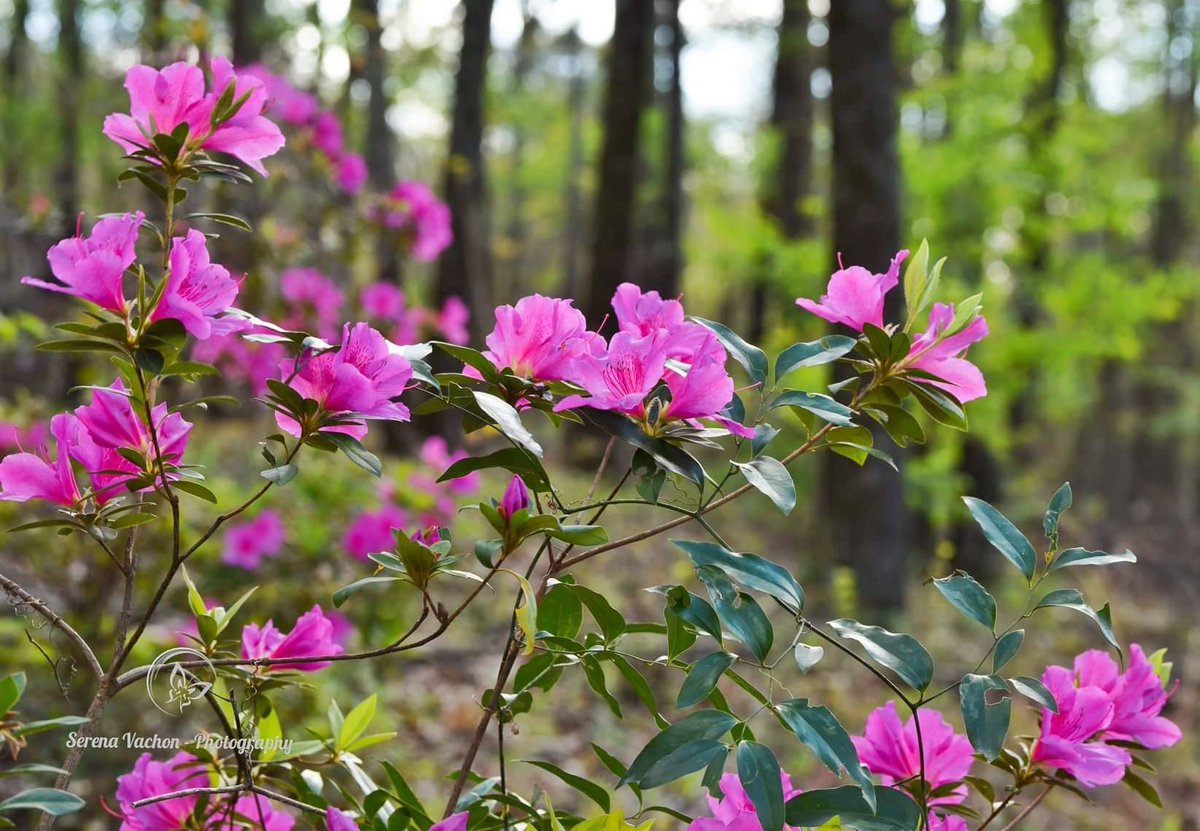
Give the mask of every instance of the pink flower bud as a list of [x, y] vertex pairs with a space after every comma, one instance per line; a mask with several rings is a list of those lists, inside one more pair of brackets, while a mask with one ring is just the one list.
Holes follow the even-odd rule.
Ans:
[[510, 520], [517, 512], [530, 508], [530, 498], [528, 490], [520, 476], [514, 475], [505, 491], [498, 507], [499, 514], [506, 520]]

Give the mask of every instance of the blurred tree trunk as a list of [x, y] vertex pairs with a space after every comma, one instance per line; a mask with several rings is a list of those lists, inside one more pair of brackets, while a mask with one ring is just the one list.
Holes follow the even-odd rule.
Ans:
[[262, 55], [262, 34], [261, 30], [264, 13], [264, 4], [260, 2], [246, 2], [242, 0], [229, 0], [227, 11], [227, 22], [230, 34], [231, 46], [231, 59], [235, 66], [242, 66], [259, 61]]
[[680, 294], [683, 263], [682, 238], [684, 219], [683, 179], [686, 162], [685, 132], [686, 128], [681, 81], [680, 63], [685, 38], [679, 15], [680, 0], [665, 0], [660, 5], [662, 12], [659, 28], [670, 33], [666, 59], [671, 69], [670, 81], [662, 96], [662, 107], [666, 115], [666, 125], [661, 186], [654, 217], [648, 224], [648, 246], [643, 267], [639, 270], [640, 284], [644, 290], [657, 290], [664, 298]]
[[[25, 98], [19, 93], [28, 43], [26, 24], [30, 11], [30, 0], [14, 0], [10, 26], [10, 44], [4, 62], [4, 88], [6, 97], [3, 115], [5, 144], [10, 148], [15, 147], [13, 134], [20, 115], [16, 111]], [[3, 171], [3, 192], [11, 196], [18, 182], [22, 164], [19, 153], [4, 152]]]
[[[768, 175], [763, 196], [764, 208], [774, 220], [783, 239], [793, 241], [812, 234], [812, 223], [805, 213], [803, 203], [811, 187], [814, 105], [811, 90], [812, 59], [808, 36], [809, 14], [807, 0], [785, 0], [778, 30], [778, 49], [773, 82], [773, 100], [770, 128], [776, 163]], [[754, 285], [752, 295], [751, 320], [748, 332], [751, 342], [759, 342], [767, 332], [766, 320], [768, 312], [776, 298], [768, 281], [760, 278]]]
[[58, 46], [60, 65], [59, 104], [61, 116], [61, 129], [62, 147], [55, 174], [56, 195], [66, 235], [73, 235], [76, 223], [75, 217], [80, 208], [79, 173], [80, 166], [79, 111], [85, 79], [84, 54], [79, 25], [80, 5], [79, 0], [59, 0], [58, 13], [60, 23]]
[[[892, 43], [894, 10], [889, 0], [836, 0], [829, 9], [829, 53], [832, 88], [834, 247], [847, 264], [860, 264], [876, 272], [883, 272], [900, 245], [900, 174], [897, 147], [898, 117]], [[870, 460], [862, 467], [831, 453], [823, 456], [822, 477], [828, 529], [836, 561], [853, 568], [858, 598], [864, 608], [886, 612], [903, 608], [909, 543], [909, 524], [900, 475], [885, 465]], [[904, 304], [899, 288], [889, 293], [884, 316], [894, 322], [900, 315]], [[878, 444], [884, 444], [882, 431], [876, 431]]]
[[441, 257], [437, 274], [436, 299], [439, 305], [451, 296], [461, 296], [471, 310], [471, 329], [474, 343], [481, 342], [486, 323], [490, 322], [491, 292], [491, 257], [482, 143], [485, 115], [485, 96], [493, 0], [464, 0], [463, 34], [459, 65], [456, 78], [449, 151], [445, 176], [446, 201], [452, 214], [453, 243]]
[[[368, 180], [373, 190], [385, 194], [394, 184], [395, 172], [392, 134], [387, 122], [388, 98], [386, 91], [386, 54], [382, 44], [382, 31], [377, 0], [354, 0], [352, 8], [353, 19], [365, 30], [365, 54], [363, 64], [363, 76], [370, 90], [364, 155], [368, 170]], [[376, 242], [377, 280], [399, 284], [401, 281], [401, 264], [396, 235], [387, 229], [381, 229]]]
[[584, 131], [586, 96], [585, 74], [583, 64], [582, 43], [577, 30], [573, 28], [565, 36], [566, 51], [572, 62], [571, 74], [568, 84], [569, 142], [565, 200], [566, 204], [566, 214], [563, 231], [564, 239], [564, 293], [566, 297], [579, 298], [582, 294], [582, 276], [580, 264], [580, 253], [583, 242], [583, 201], [581, 181], [584, 165]]
[[[523, 294], [525, 254], [528, 243], [528, 228], [525, 214], [526, 188], [523, 180], [525, 143], [527, 138], [524, 120], [518, 116], [512, 122], [513, 142], [510, 158], [511, 186], [508, 195], [508, 224], [504, 234], [506, 242], [506, 263], [504, 284], [497, 287], [501, 296], [510, 300]], [[529, 75], [534, 65], [538, 35], [538, 19], [533, 15], [527, 0], [523, 5], [523, 29], [517, 44], [509, 92], [513, 99], [519, 101], [524, 96]]]
[[162, 63], [163, 53], [166, 45], [167, 33], [166, 29], [165, 0], [145, 0], [142, 31], [145, 54], [142, 62], [154, 65]]
[[610, 309], [610, 302], [617, 285], [630, 279], [635, 239], [636, 200], [638, 187], [638, 153], [643, 111], [649, 100], [652, 84], [655, 9], [652, 0], [616, 0], [616, 21], [610, 49], [603, 116], [604, 138], [598, 173], [598, 187], [595, 201], [593, 247], [590, 278], [583, 309], [591, 325], [598, 325]]

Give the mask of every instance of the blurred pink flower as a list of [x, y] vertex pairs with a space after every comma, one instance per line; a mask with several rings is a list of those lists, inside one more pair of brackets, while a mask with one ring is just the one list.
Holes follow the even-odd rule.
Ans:
[[384, 551], [392, 551], [395, 547], [395, 531], [402, 529], [409, 519], [401, 509], [393, 505], [386, 505], [376, 511], [370, 511], [359, 514], [348, 527], [343, 537], [343, 545], [350, 554], [359, 560], [366, 560], [369, 554]]
[[622, 329], [641, 335], [653, 334], [661, 329], [669, 330], [684, 323], [685, 318], [683, 306], [678, 299], [663, 300], [657, 291], [644, 292], [635, 284], [626, 282], [619, 285], [613, 297], [612, 302], [618, 325]]
[[[470, 455], [463, 449], [450, 453], [445, 439], [440, 436], [431, 436], [424, 441], [419, 452], [422, 462], [428, 466], [439, 476], [454, 463]], [[439, 485], [431, 484], [430, 488], [443, 487], [453, 493], [463, 495], [472, 493], [478, 489], [481, 475], [476, 471], [454, 480], [450, 480]]]
[[225, 267], [211, 263], [205, 235], [193, 229], [184, 237], [174, 239], [169, 259], [170, 266], [165, 291], [151, 315], [151, 320], [178, 319], [188, 332], [198, 339], [208, 338], [214, 332], [212, 319], [229, 308], [238, 294], [239, 284]]
[[74, 507], [82, 497], [70, 460], [71, 442], [70, 426], [74, 417], [67, 414], [60, 414], [52, 417], [50, 430], [55, 439], [57, 447], [57, 458], [51, 462], [46, 453], [22, 452], [9, 455], [0, 460], [0, 501], [24, 502], [33, 499], [44, 500], [67, 507]]
[[123, 293], [124, 272], [135, 262], [137, 237], [145, 216], [140, 212], [104, 218], [96, 223], [88, 237], [77, 236], [62, 240], [49, 250], [47, 255], [53, 275], [62, 283], [51, 283], [28, 276], [22, 278], [22, 284], [75, 296], [121, 315], [126, 313], [126, 303]]
[[436, 197], [426, 184], [416, 181], [405, 181], [397, 184], [387, 196], [383, 207], [372, 212], [371, 216], [387, 228], [403, 232], [409, 243], [409, 251], [414, 258], [421, 261], [433, 261], [452, 242], [453, 238], [449, 208]]
[[1127, 750], [1097, 740], [1112, 723], [1114, 707], [1109, 693], [1097, 686], [1076, 686], [1074, 672], [1063, 667], [1051, 666], [1043, 672], [1042, 680], [1053, 696], [1058, 707], [1058, 713], [1043, 710], [1040, 735], [1033, 748], [1031, 761], [1049, 768], [1064, 770], [1073, 775], [1085, 789], [1120, 782], [1133, 759]]
[[311, 122], [319, 110], [319, 102], [314, 95], [297, 89], [283, 77], [272, 72], [260, 63], [239, 68], [239, 73], [256, 77], [263, 83], [269, 95], [268, 106], [269, 113], [292, 125], [301, 126]]
[[503, 305], [495, 309], [495, 328], [484, 338], [489, 350], [483, 353], [498, 369], [509, 369], [516, 375], [538, 381], [571, 380], [575, 370], [574, 359], [585, 347], [586, 322], [582, 313], [572, 307], [572, 301], [534, 294], [520, 299], [515, 306]]
[[874, 274], [860, 266], [843, 267], [831, 276], [825, 293], [819, 303], [805, 298], [797, 299], [796, 303], [802, 308], [832, 323], [842, 324], [860, 332], [867, 323], [883, 328], [884, 296], [899, 283], [899, 267], [909, 253], [902, 249], [893, 259], [886, 274]]
[[430, 827], [429, 831], [466, 831], [468, 822], [469, 812], [463, 811], [454, 814], [434, 824]]
[[[246, 659], [283, 659], [338, 655], [342, 654], [344, 648], [334, 641], [334, 625], [323, 613], [317, 604], [297, 620], [291, 632], [286, 635], [276, 628], [271, 620], [261, 627], [255, 624], [247, 624], [242, 631], [242, 657]], [[323, 669], [331, 663], [326, 660], [279, 664], [263, 667], [264, 671], [294, 671], [311, 672]]]
[[286, 327], [301, 329], [311, 326], [326, 339], [335, 335], [338, 323], [342, 320], [342, 308], [345, 299], [343, 293], [335, 283], [315, 268], [291, 268], [283, 271], [280, 277], [280, 292], [285, 301], [294, 307], [283, 322]]
[[977, 316], [964, 330], [948, 337], [941, 336], [954, 320], [955, 310], [951, 304], [935, 304], [930, 314], [928, 329], [914, 339], [909, 354], [905, 360], [905, 366], [937, 376], [940, 382], [916, 377], [912, 379], [938, 388], [952, 395], [962, 404], [985, 396], [987, 392], [983, 374], [974, 364], [962, 357], [970, 346], [984, 339], [988, 333], [986, 319]]
[[[270, 800], [258, 794], [245, 794], [237, 798], [234, 804], [234, 814], [252, 819], [253, 823], [246, 831], [292, 831], [296, 821], [294, 817], [274, 807]], [[218, 807], [205, 831], [227, 831], [230, 827], [228, 818]]]
[[[737, 774], [727, 773], [720, 778], [720, 788], [722, 796], [718, 798], [710, 794], [707, 799], [712, 817], [697, 817], [688, 827], [688, 831], [762, 831], [762, 826], [758, 819], [756, 811]], [[793, 786], [790, 776], [781, 770], [781, 778], [785, 802], [801, 793], [800, 789]]]
[[149, 753], [144, 753], [138, 758], [132, 771], [117, 778], [116, 797], [123, 820], [119, 831], [173, 831], [188, 827], [199, 800], [199, 795], [184, 796], [151, 804], [135, 809], [133, 803], [145, 799], [183, 789], [209, 785], [209, 779], [206, 766], [190, 753], [182, 752], [163, 762], [155, 761]]
[[436, 316], [435, 327], [441, 334], [442, 338], [450, 343], [461, 345], [467, 344], [471, 338], [468, 327], [470, 320], [470, 311], [462, 299], [457, 296], [451, 296], [446, 299], [441, 310]]
[[405, 294], [397, 285], [381, 282], [375, 282], [365, 287], [360, 294], [359, 302], [366, 316], [372, 320], [383, 321], [394, 321], [403, 317], [405, 313]]
[[326, 813], [326, 827], [327, 831], [358, 831], [359, 827], [356, 821], [348, 814], [334, 807], [328, 807]]
[[286, 536], [286, 532], [280, 515], [275, 510], [267, 509], [262, 512], [254, 520], [230, 526], [225, 532], [222, 562], [251, 571], [258, 569], [263, 557], [273, 557], [279, 554]]
[[[368, 429], [362, 419], [409, 420], [409, 408], [392, 400], [404, 392], [413, 374], [409, 362], [391, 349], [392, 345], [378, 332], [365, 323], [347, 324], [343, 327], [343, 339], [339, 347], [308, 359], [296, 373], [293, 361], [285, 360], [280, 366], [281, 377], [303, 397], [316, 400], [326, 412], [354, 418], [354, 423], [323, 428], [323, 432], [338, 432], [362, 439]], [[301, 434], [301, 424], [283, 413], [276, 413], [276, 420], [281, 429], [297, 437]]]
[[335, 163], [335, 178], [340, 188], [345, 192], [352, 195], [360, 192], [368, 179], [368, 169], [365, 159], [357, 154], [347, 153], [340, 156]]
[[331, 158], [336, 158], [341, 155], [344, 148], [344, 135], [342, 126], [336, 115], [329, 111], [321, 111], [316, 117], [313, 124], [313, 145], [321, 152]]

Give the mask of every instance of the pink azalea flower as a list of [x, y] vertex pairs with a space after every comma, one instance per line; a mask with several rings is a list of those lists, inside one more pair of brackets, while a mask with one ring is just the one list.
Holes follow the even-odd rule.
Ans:
[[575, 358], [585, 346], [586, 321], [582, 313], [572, 307], [572, 301], [547, 297], [536, 294], [520, 299], [515, 306], [505, 305], [495, 309], [495, 327], [484, 339], [489, 349], [483, 353], [498, 369], [510, 369], [515, 375], [539, 381], [573, 380]]
[[76, 236], [61, 241], [50, 249], [47, 255], [53, 275], [62, 283], [51, 283], [28, 276], [21, 279], [22, 284], [75, 296], [121, 315], [126, 313], [126, 301], [123, 294], [124, 272], [136, 261], [136, 240], [145, 216], [140, 212], [116, 217], [106, 217], [97, 222], [88, 237]]
[[[270, 800], [257, 794], [244, 794], [238, 798], [234, 804], [234, 814], [251, 820], [253, 831], [293, 831], [296, 821], [293, 816], [274, 807]], [[211, 831], [226, 831], [230, 826], [225, 818], [221, 806], [213, 812], [213, 821], [207, 828]]]
[[841, 268], [831, 276], [825, 293], [818, 303], [802, 297], [795, 302], [802, 308], [830, 322], [844, 325], [861, 332], [866, 323], [883, 328], [884, 295], [898, 284], [900, 266], [909, 253], [902, 249], [893, 259], [886, 274], [874, 274], [860, 266]]
[[343, 537], [343, 545], [350, 554], [359, 560], [366, 560], [369, 554], [384, 551], [392, 551], [395, 547], [395, 531], [403, 528], [409, 519], [402, 510], [393, 505], [387, 505], [376, 511], [364, 512], [356, 517], [347, 529]]
[[1117, 666], [1110, 656], [1097, 650], [1088, 651], [1076, 659], [1075, 666], [1079, 686], [1097, 686], [1109, 693], [1113, 701], [1113, 718], [1102, 738], [1135, 742], [1147, 748], [1156, 749], [1174, 745], [1181, 739], [1181, 732], [1178, 726], [1160, 715], [1170, 696], [1141, 647], [1133, 643], [1129, 650], [1128, 667], [1122, 675], [1117, 673]]
[[[720, 789], [723, 795], [719, 799], [710, 794], [707, 799], [713, 817], [696, 818], [688, 827], [688, 831], [761, 831], [762, 827], [757, 817], [756, 810], [736, 774], [726, 773], [720, 778]], [[801, 793], [800, 789], [793, 786], [789, 775], [781, 770], [781, 777], [785, 802]]]
[[506, 489], [497, 508], [499, 514], [504, 520], [509, 520], [519, 511], [529, 509], [531, 504], [529, 491], [522, 478], [518, 475], [514, 475]]
[[386, 321], [391, 321], [399, 319], [405, 315], [405, 294], [398, 286], [390, 283], [377, 282], [369, 285], [362, 290], [359, 299], [360, 304], [366, 316], [373, 320]]
[[230, 526], [224, 536], [224, 548], [222, 554], [222, 562], [254, 572], [261, 564], [262, 558], [277, 556], [285, 540], [286, 532], [282, 520], [276, 511], [268, 509], [251, 521]]
[[469, 817], [469, 812], [463, 811], [452, 815], [436, 823], [430, 827], [429, 831], [466, 831]]
[[46, 455], [24, 452], [9, 455], [0, 461], [0, 501], [24, 502], [33, 499], [45, 500], [66, 507], [74, 507], [82, 498], [71, 463], [71, 424], [73, 416], [61, 414], [51, 418], [51, 432], [57, 443], [57, 458], [51, 462]]
[[427, 547], [431, 547], [442, 541], [439, 527], [431, 524], [414, 532], [410, 537], [413, 541], [419, 542]]
[[313, 126], [313, 145], [321, 152], [331, 158], [336, 158], [341, 155], [344, 147], [344, 135], [342, 126], [336, 115], [329, 111], [321, 111], [316, 117]]
[[410, 252], [415, 259], [423, 261], [433, 261], [452, 242], [453, 238], [449, 208], [436, 197], [426, 184], [415, 181], [399, 182], [388, 195], [385, 207], [372, 213], [374, 218], [388, 228], [402, 232], [410, 242]]
[[943, 380], [935, 381], [919, 378], [912, 379], [939, 388], [952, 395], [962, 404], [985, 396], [987, 392], [983, 374], [974, 364], [962, 357], [970, 346], [984, 339], [989, 334], [986, 320], [979, 316], [963, 330], [949, 337], [941, 337], [953, 320], [955, 312], [953, 305], [938, 303], [932, 307], [928, 329], [914, 339], [908, 356], [905, 360], [905, 366], [926, 372]]
[[436, 317], [435, 326], [438, 331], [446, 342], [465, 346], [470, 340], [468, 325], [470, 320], [470, 311], [462, 299], [457, 296], [451, 296], [446, 299], [441, 310]]
[[[339, 347], [310, 358], [295, 374], [292, 360], [285, 360], [281, 365], [282, 378], [303, 397], [316, 400], [326, 412], [355, 418], [355, 423], [322, 428], [328, 432], [341, 432], [361, 439], [368, 431], [361, 419], [409, 421], [409, 408], [392, 400], [404, 392], [412, 375], [411, 364], [392, 349], [392, 345], [378, 332], [365, 323], [347, 324], [343, 328], [343, 340]], [[285, 431], [297, 436], [301, 435], [301, 425], [289, 416], [277, 412], [277, 424]]]
[[335, 178], [340, 188], [345, 192], [352, 195], [359, 193], [367, 181], [368, 175], [368, 169], [365, 159], [358, 154], [346, 153], [339, 157], [335, 164]]
[[334, 282], [314, 268], [292, 268], [282, 272], [280, 279], [281, 294], [285, 301], [297, 307], [284, 321], [284, 325], [292, 328], [303, 329], [312, 321], [315, 329], [324, 339], [335, 336], [337, 324], [342, 318], [341, 310], [345, 300], [344, 294]]
[[1051, 666], [1043, 673], [1042, 680], [1055, 698], [1059, 713], [1043, 710], [1040, 735], [1033, 748], [1032, 761], [1046, 767], [1063, 770], [1072, 774], [1084, 788], [1115, 784], [1120, 781], [1132, 759], [1128, 751], [1097, 740], [1111, 725], [1114, 713], [1113, 700], [1105, 690], [1095, 686], [1076, 687], [1074, 673], [1066, 668]]
[[326, 813], [326, 823], [327, 831], [358, 831], [359, 827], [356, 821], [348, 814], [334, 807], [328, 807]]
[[309, 93], [298, 90], [284, 78], [272, 72], [261, 64], [255, 64], [238, 69], [239, 74], [257, 77], [268, 91], [268, 108], [271, 114], [290, 124], [299, 126], [310, 123], [318, 112], [319, 103], [316, 97]]
[[[902, 725], [894, 702], [889, 702], [868, 715], [864, 736], [851, 737], [862, 763], [887, 786], [919, 775], [921, 770], [921, 755], [918, 749], [915, 720], [911, 717]], [[974, 760], [969, 740], [955, 731], [938, 712], [922, 708], [918, 713], [923, 737], [926, 780], [933, 789], [960, 782], [968, 773]], [[931, 800], [931, 804], [959, 804], [965, 799], [967, 792], [965, 785], [949, 795]]]
[[[693, 424], [701, 419], [714, 419], [735, 434], [745, 437], [753, 437], [754, 430], [723, 416], [719, 415], [734, 397], [734, 383], [726, 369], [727, 354], [717, 337], [697, 325], [706, 335], [699, 345], [690, 347], [693, 353], [686, 374], [670, 367], [665, 374], [665, 380], [673, 397], [662, 414], [662, 418], [682, 420]], [[670, 356], [672, 343], [669, 338], [667, 349]], [[688, 332], [685, 338], [693, 338]]]
[[[107, 388], [93, 389], [92, 403], [76, 408], [75, 414], [97, 447], [105, 449], [129, 448], [138, 451], [148, 458], [155, 456], [155, 444], [147, 427], [135, 411], [121, 379], [117, 379]], [[166, 403], [159, 403], [151, 412], [158, 447], [165, 463], [178, 463], [184, 454], [192, 424], [184, 420], [180, 413], [170, 413]]]
[[554, 407], [558, 411], [584, 406], [595, 409], [613, 411], [640, 418], [644, 416], [643, 400], [660, 382], [666, 369], [668, 333], [661, 330], [651, 335], [639, 336], [627, 331], [614, 333], [605, 352], [587, 351], [570, 362], [571, 380], [584, 388], [589, 396], [569, 395]]
[[209, 780], [206, 768], [195, 756], [182, 752], [163, 762], [155, 761], [149, 753], [143, 753], [138, 759], [132, 771], [117, 778], [116, 796], [123, 820], [119, 831], [173, 831], [188, 827], [199, 800], [197, 795], [179, 797], [136, 808], [132, 807], [135, 802], [186, 788], [208, 786]]
[[649, 335], [661, 329], [672, 329], [684, 323], [685, 319], [683, 306], [678, 299], [663, 300], [657, 291], [644, 292], [636, 285], [627, 282], [619, 285], [612, 300], [617, 322], [620, 328], [641, 335]]
[[[273, 659], [304, 658], [342, 654], [344, 648], [334, 640], [334, 625], [323, 613], [317, 604], [300, 617], [291, 631], [286, 635], [276, 628], [270, 620], [261, 627], [255, 624], [247, 624], [242, 631], [242, 657], [246, 659]], [[281, 664], [264, 667], [264, 671], [291, 671], [314, 672], [329, 666], [330, 660]]]
[[[450, 453], [445, 439], [440, 436], [431, 436], [424, 441], [419, 452], [422, 462], [435, 471], [439, 476], [454, 463], [468, 456], [467, 451], [461, 450]], [[439, 485], [431, 484], [430, 491], [443, 486], [453, 493], [464, 495], [475, 491], [479, 488], [480, 475], [477, 471]]]
[[[226, 153], [235, 157], [265, 177], [266, 171], [261, 160], [272, 155], [282, 148], [284, 140], [279, 128], [262, 114], [270, 96], [260, 79], [250, 75], [235, 76], [229, 60], [215, 57], [211, 62], [213, 90], [206, 94], [203, 74], [199, 68], [182, 62], [173, 64], [160, 71], [145, 65], [134, 66], [127, 74], [125, 85], [130, 95], [130, 114], [114, 113], [105, 118], [103, 133], [130, 153], [150, 146], [150, 138], [157, 133], [171, 133], [181, 124], [188, 124], [187, 148]], [[212, 122], [220, 97], [231, 84], [234, 88], [234, 100], [247, 96], [241, 108], [231, 117], [214, 127]]]
[[349, 641], [355, 629], [353, 622], [347, 616], [336, 610], [331, 610], [325, 613], [325, 617], [332, 624], [332, 630], [331, 637], [334, 642], [344, 647]]
[[188, 332], [198, 339], [208, 338], [213, 332], [213, 318], [225, 311], [233, 304], [239, 289], [239, 282], [231, 277], [228, 270], [221, 265], [211, 264], [205, 236], [194, 228], [184, 237], [174, 239], [169, 259], [169, 269], [166, 288], [151, 316], [151, 320], [178, 319]]

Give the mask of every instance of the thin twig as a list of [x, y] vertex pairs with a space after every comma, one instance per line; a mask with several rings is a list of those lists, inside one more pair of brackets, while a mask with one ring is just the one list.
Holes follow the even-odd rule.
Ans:
[[47, 622], [65, 635], [77, 649], [92, 673], [98, 678], [103, 677], [104, 671], [95, 654], [84, 638], [62, 618], [39, 599], [31, 594], [12, 579], [0, 573], [0, 584], [9, 594], [41, 615]]

